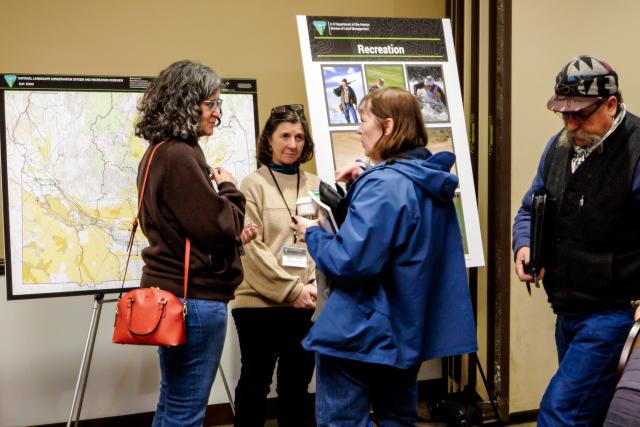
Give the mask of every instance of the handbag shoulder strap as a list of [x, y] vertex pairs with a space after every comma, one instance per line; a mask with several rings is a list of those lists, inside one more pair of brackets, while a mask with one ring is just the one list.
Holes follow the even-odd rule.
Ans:
[[638, 344], [638, 340], [640, 333], [640, 320], [634, 322], [624, 344], [620, 357], [617, 368], [616, 377], [616, 383], [618, 383], [622, 377], [624, 370], [630, 356], [635, 349]]
[[[141, 210], [148, 176], [152, 160], [158, 148], [167, 141], [166, 140], [157, 143], [150, 153], [145, 170], [144, 176], [139, 196], [138, 197], [138, 207], [136, 215], [132, 222], [132, 226], [127, 247], [127, 257], [123, 277], [119, 298], [122, 296], [125, 281], [132, 250], [135, 234], [137, 230]], [[184, 306], [186, 307], [188, 284], [189, 263], [191, 243], [189, 238], [187, 237], [185, 245], [184, 276], [183, 293]]]
[[187, 295], [188, 284], [189, 268], [189, 263], [190, 255], [191, 243], [189, 238], [186, 239], [185, 248], [184, 271], [183, 291], [184, 295], [183, 299], [184, 301], [184, 306], [186, 309]]

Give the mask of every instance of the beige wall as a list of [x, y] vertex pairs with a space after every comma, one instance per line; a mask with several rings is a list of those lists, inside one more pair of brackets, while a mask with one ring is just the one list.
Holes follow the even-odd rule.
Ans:
[[[3, 2], [0, 11], [0, 35], [4, 43], [0, 60], [0, 72], [58, 74], [155, 75], [171, 62], [185, 58], [199, 61], [211, 66], [223, 76], [257, 78], [260, 125], [273, 105], [307, 102], [295, 19], [296, 15], [371, 16], [439, 18], [445, 17], [445, 0], [356, 0], [350, 1], [330, 0], [316, 1], [274, 0], [267, 2], [255, 0], [240, 0], [224, 2], [213, 0], [185, 0], [181, 2], [165, 0], [150, 0], [90, 2], [75, 0], [51, 1], [26, 0], [18, 2]], [[4, 245], [0, 245], [0, 253], [4, 254]], [[308, 168], [315, 171], [314, 164]]]
[[[632, 112], [640, 112], [640, 79], [636, 78], [640, 65], [635, 46], [638, 36], [637, 17], [640, 13], [640, 3], [633, 0], [602, 1], [554, 0], [522, 1], [513, 0], [513, 8], [512, 177], [511, 208], [514, 216], [519, 207], [521, 198], [533, 179], [538, 160], [547, 141], [562, 125], [561, 121], [546, 109], [546, 102], [552, 94], [555, 75], [571, 57], [585, 53], [600, 57], [608, 61], [620, 76], [620, 86], [627, 105]], [[533, 289], [533, 297], [529, 297], [524, 288], [512, 273], [511, 318], [510, 413], [535, 409], [550, 377], [557, 367], [553, 330], [555, 320], [542, 289]]]
[[[0, 72], [66, 74], [156, 75], [159, 70], [175, 60], [189, 58], [209, 64], [224, 76], [258, 78], [259, 118], [264, 119], [272, 105], [306, 101], [295, 19], [296, 14], [313, 15], [414, 17], [441, 18], [445, 15], [445, 0], [326, 0], [218, 1], [214, 0], [154, 1], [147, 0], [90, 2], [77, 0], [44, 1], [24, 0], [17, 2], [3, 1], [0, 10], [0, 38], [2, 45]], [[0, 426], [30, 425], [66, 421], [72, 400], [76, 377], [90, 318], [93, 297], [88, 296], [6, 302], [5, 282], [0, 282], [0, 337], [3, 343], [0, 355]], [[105, 304], [83, 410], [83, 419], [154, 410], [158, 389], [157, 358], [153, 348], [120, 347], [110, 344], [114, 304]], [[239, 368], [237, 344], [227, 342], [223, 359], [225, 370], [237, 373]], [[226, 401], [221, 381], [217, 378], [210, 402]]]

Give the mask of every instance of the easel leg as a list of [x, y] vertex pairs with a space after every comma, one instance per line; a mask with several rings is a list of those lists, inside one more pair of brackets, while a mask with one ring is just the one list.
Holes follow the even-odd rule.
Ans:
[[231, 395], [230, 391], [225, 374], [224, 373], [221, 362], [220, 362], [218, 368], [228, 397], [232, 412], [235, 418], [235, 409], [234, 402]]
[[[90, 325], [88, 334], [80, 367], [71, 409], [66, 427], [70, 427], [74, 414], [76, 415], [75, 426], [78, 427], [82, 404], [86, 387], [89, 370], [97, 332], [104, 295], [103, 293], [98, 293], [95, 297]], [[76, 411], [77, 404], [77, 413]]]

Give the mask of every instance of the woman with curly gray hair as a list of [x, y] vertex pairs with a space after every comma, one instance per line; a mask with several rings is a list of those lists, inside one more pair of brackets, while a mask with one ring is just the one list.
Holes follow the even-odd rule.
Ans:
[[185, 243], [188, 237], [191, 242], [186, 326], [187, 342], [179, 347], [158, 347], [161, 374], [160, 395], [152, 426], [201, 426], [224, 344], [227, 318], [227, 304], [244, 277], [239, 255], [241, 246], [255, 236], [255, 231], [243, 230], [245, 198], [235, 185], [233, 175], [221, 168], [209, 168], [197, 139], [211, 135], [221, 118], [220, 78], [210, 67], [190, 61], [180, 61], [169, 66], [151, 83], [138, 106], [140, 117], [135, 129], [136, 135], [148, 140], [149, 146], [140, 162], [137, 181], [140, 192], [147, 163], [153, 149], [157, 147], [149, 171], [140, 216], [140, 225], [150, 245], [141, 252], [144, 263], [141, 287], [158, 287], [183, 297], [183, 285]]

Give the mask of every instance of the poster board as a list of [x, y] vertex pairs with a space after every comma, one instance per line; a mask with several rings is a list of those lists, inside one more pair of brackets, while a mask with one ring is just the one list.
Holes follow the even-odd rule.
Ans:
[[[137, 206], [136, 176], [139, 162], [148, 144], [134, 135], [138, 101], [152, 79], [145, 77], [0, 74], [0, 126], [7, 290], [7, 299], [14, 299], [119, 292], [123, 275], [128, 237]], [[224, 101], [222, 122], [211, 137], [200, 142], [210, 165], [222, 166], [231, 171], [238, 181], [256, 169], [256, 143], [258, 126], [256, 81], [248, 79], [223, 79], [222, 95]], [[127, 289], [138, 286], [142, 267], [140, 251], [148, 244], [142, 233], [138, 231], [125, 284]]]
[[[357, 130], [360, 114], [344, 102], [353, 95], [358, 103], [368, 93], [383, 87], [400, 86], [415, 95], [421, 107], [429, 140], [428, 148], [433, 153], [446, 150], [456, 153], [456, 162], [452, 170], [460, 179], [454, 200], [462, 233], [467, 267], [484, 266], [484, 260], [477, 205], [461, 93], [450, 22], [446, 19], [381, 18], [359, 17], [298, 16], [297, 21], [314, 142], [317, 168], [319, 177], [330, 184], [334, 182], [335, 171], [357, 159], [365, 159]], [[349, 89], [341, 89], [345, 82]]]

